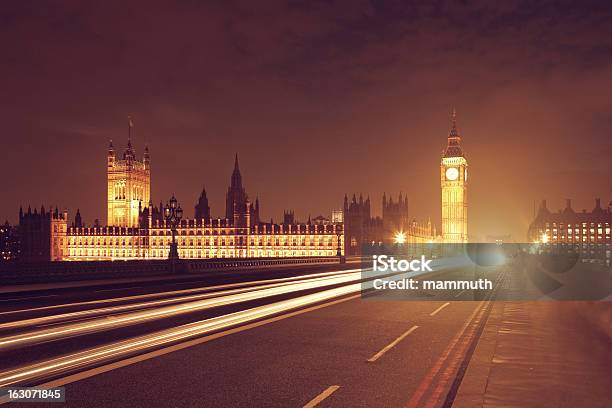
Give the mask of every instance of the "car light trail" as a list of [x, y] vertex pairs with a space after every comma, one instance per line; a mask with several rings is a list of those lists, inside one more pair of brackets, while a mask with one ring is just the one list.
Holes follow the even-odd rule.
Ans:
[[[260, 284], [252, 288], [252, 286], [229, 290], [213, 292], [207, 291], [207, 293], [202, 294], [178, 297], [173, 297], [161, 300], [129, 304], [111, 307], [92, 309], [28, 319], [14, 321], [0, 324], [0, 330], [13, 329], [23, 327], [28, 327], [73, 319], [81, 319], [87, 317], [112, 314], [134, 310], [150, 308], [160, 306], [218, 297], [239, 293], [268, 288], [286, 286], [300, 282], [312, 282], [329, 279], [329, 276], [344, 275], [348, 273], [346, 270], [341, 273], [336, 272], [332, 273], [309, 275], [301, 277], [303, 279], [295, 279], [287, 281], [288, 278], [266, 281], [257, 281], [260, 283], [271, 282], [267, 284]], [[318, 275], [326, 275], [328, 276], [312, 277]], [[167, 292], [165, 293], [172, 294], [177, 292]], [[126, 298], [117, 298], [118, 301]], [[353, 274], [356, 270], [350, 270]]]
[[18, 384], [32, 384], [57, 375], [91, 366], [115, 360], [163, 346], [226, 329], [235, 326], [320, 302], [357, 292], [361, 290], [361, 284], [356, 283], [270, 304], [200, 321], [105, 345], [96, 347], [69, 355], [0, 373], [0, 387], [4, 387]]
[[193, 293], [211, 292], [217, 290], [258, 285], [268, 283], [291, 281], [295, 281], [315, 277], [319, 277], [344, 274], [358, 271], [361, 269], [351, 269], [349, 270], [343, 270], [319, 273], [267, 280], [262, 280], [246, 282], [240, 282], [206, 287], [202, 287], [164, 292], [159, 292], [114, 298], [94, 300], [90, 301], [69, 303], [32, 308], [15, 310], [0, 312], [0, 316], [7, 315], [38, 311], [49, 310], [61, 308], [82, 306], [100, 304], [115, 303], [125, 301], [144, 299], [155, 298]]
[[239, 293], [223, 296], [156, 308], [149, 310], [126, 313], [121, 315], [106, 317], [102, 317], [82, 322], [70, 323], [50, 328], [39, 329], [6, 337], [0, 338], [0, 351], [21, 347], [37, 343], [60, 339], [64, 337], [80, 335], [118, 328], [126, 326], [188, 313], [206, 310], [211, 308], [275, 296], [299, 291], [352, 282], [362, 279], [360, 272], [356, 272], [337, 277], [316, 278], [311, 281], [290, 283], [284, 286], [253, 290], [245, 293]]

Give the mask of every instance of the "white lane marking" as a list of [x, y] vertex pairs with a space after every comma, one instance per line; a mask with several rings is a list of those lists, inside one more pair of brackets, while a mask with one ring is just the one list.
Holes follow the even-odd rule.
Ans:
[[455, 294], [455, 298], [459, 297], [460, 296], [465, 292], [466, 292], [465, 288], [464, 290], [461, 290], [456, 296]]
[[311, 408], [316, 406], [325, 399], [327, 398], [341, 387], [338, 385], [332, 385], [325, 390], [305, 405], [304, 404], [304, 408]]
[[367, 360], [369, 362], [374, 362], [378, 359], [389, 350], [399, 343], [402, 340], [417, 329], [418, 327], [420, 327], [415, 325], [401, 335], [391, 343]]
[[451, 304], [448, 302], [442, 305], [438, 308], [432, 312], [431, 311], [430, 316], [434, 316], [439, 312], [449, 305]]

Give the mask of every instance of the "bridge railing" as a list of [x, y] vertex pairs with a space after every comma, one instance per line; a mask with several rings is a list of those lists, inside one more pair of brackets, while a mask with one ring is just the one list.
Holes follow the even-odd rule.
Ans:
[[316, 264], [322, 265], [338, 263], [338, 257], [292, 257], [290, 258], [251, 258], [247, 259], [219, 258], [199, 260], [187, 259], [179, 259], [173, 266], [169, 260], [101, 261], [55, 262], [21, 263], [17, 262], [5, 263], [0, 264], [0, 286], [34, 282], [47, 282], [96, 279], [154, 276], [174, 274], [205, 273], [210, 271], [256, 269], [301, 266]]

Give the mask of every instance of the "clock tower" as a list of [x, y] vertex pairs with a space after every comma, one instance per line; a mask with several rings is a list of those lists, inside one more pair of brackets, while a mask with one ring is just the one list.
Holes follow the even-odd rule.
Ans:
[[451, 129], [448, 136], [448, 141], [441, 160], [440, 170], [442, 203], [442, 234], [443, 242], [448, 243], [467, 243], [468, 239], [467, 228], [467, 161], [463, 153], [461, 145], [461, 137], [457, 131], [456, 120], [456, 111], [453, 109], [451, 120]]

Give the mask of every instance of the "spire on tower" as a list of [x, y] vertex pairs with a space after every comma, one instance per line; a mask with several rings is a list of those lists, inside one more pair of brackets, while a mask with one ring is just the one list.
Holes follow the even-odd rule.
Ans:
[[130, 115], [128, 115], [128, 147], [131, 148], [131, 136], [132, 130], [134, 126], [132, 119]]
[[74, 226], [79, 228], [83, 227], [82, 218], [80, 213], [80, 209], [77, 209], [77, 211], [75, 217]]
[[195, 207], [195, 218], [199, 223], [202, 219], [206, 224], [210, 218], [210, 209], [206, 191], [205, 186], [203, 188], [198, 201]]
[[456, 110], [453, 106], [451, 113], [451, 128], [448, 135], [448, 143], [446, 148], [443, 153], [443, 157], [462, 157], [463, 155], [460, 142], [461, 142], [461, 137], [458, 131], [457, 126], [457, 115]]
[[231, 182], [232, 187], [240, 188], [242, 187], [240, 169], [239, 170], [238, 156], [236, 152], [235, 157], [235, 162]]
[[145, 148], [143, 157], [143, 161], [145, 168], [146, 169], [150, 169], [150, 156], [149, 152], [148, 145], [145, 145]]
[[127, 148], [123, 156], [124, 159], [131, 160], [135, 159], [135, 155], [132, 147], [131, 140], [132, 131], [134, 126], [131, 116], [128, 116], [128, 141]]
[[451, 113], [451, 129], [449, 133], [449, 137], [458, 137], [457, 122], [457, 115], [455, 107], [453, 106]]
[[108, 152], [108, 157], [110, 158], [114, 158], [115, 156], [115, 151], [113, 143], [111, 138], [109, 143]]

